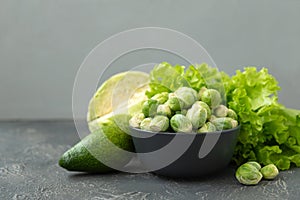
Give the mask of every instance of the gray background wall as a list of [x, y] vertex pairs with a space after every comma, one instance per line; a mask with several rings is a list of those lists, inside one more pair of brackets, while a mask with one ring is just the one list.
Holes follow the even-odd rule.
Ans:
[[[216, 62], [220, 69], [232, 74], [237, 69], [242, 69], [245, 65], [265, 66], [269, 68], [269, 72], [277, 78], [282, 89], [280, 93], [280, 101], [289, 107], [300, 109], [300, 21], [300, 1], [294, 0], [256, 0], [248, 1], [230, 0], [226, 1], [214, 0], [207, 1], [139, 0], [48, 0], [44, 1], [34, 0], [21, 1], [17, 0], [0, 0], [0, 119], [39, 119], [72, 118], [72, 89], [76, 73], [85, 56], [100, 42], [112, 35], [125, 30], [138, 27], [151, 26], [165, 27], [177, 30], [192, 37], [204, 46]], [[129, 66], [142, 62], [171, 60], [173, 56], [144, 51], [137, 55], [130, 55], [125, 59], [116, 61], [112, 66], [110, 74], [126, 70], [125, 66]]]

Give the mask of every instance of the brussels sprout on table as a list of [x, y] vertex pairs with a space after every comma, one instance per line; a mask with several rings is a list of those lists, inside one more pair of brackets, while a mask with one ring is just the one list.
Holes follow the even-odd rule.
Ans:
[[254, 185], [258, 184], [261, 180], [263, 176], [259, 170], [258, 171], [257, 167], [251, 164], [247, 163], [241, 165], [237, 170], [235, 175], [237, 180], [242, 184], [247, 185]]
[[185, 116], [181, 114], [175, 114], [172, 118], [171, 117], [170, 124], [172, 128], [175, 132], [179, 132], [188, 133], [192, 132], [192, 124], [190, 120]]
[[247, 162], [247, 163], [253, 166], [257, 169], [260, 170], [261, 169], [261, 165], [257, 162], [253, 161], [251, 161]]
[[274, 179], [279, 173], [278, 169], [277, 168], [274, 164], [271, 164], [267, 165], [260, 169], [260, 171], [262, 174], [265, 180], [266, 179]]
[[149, 127], [151, 131], [156, 132], [166, 131], [169, 127], [169, 119], [165, 116], [159, 115], [157, 115], [151, 120], [150, 125]]
[[207, 119], [207, 110], [205, 108], [201, 107], [197, 104], [193, 104], [193, 105], [187, 112], [186, 116], [191, 122], [193, 126], [193, 129], [197, 129], [205, 124], [205, 123]]

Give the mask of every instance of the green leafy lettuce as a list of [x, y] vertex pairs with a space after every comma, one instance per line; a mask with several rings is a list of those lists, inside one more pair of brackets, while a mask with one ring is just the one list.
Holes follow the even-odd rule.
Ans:
[[216, 89], [222, 94], [223, 99], [223, 103], [227, 103], [228, 107], [232, 109], [238, 114], [239, 122], [241, 125], [241, 130], [235, 150], [233, 160], [238, 165], [248, 161], [257, 161], [264, 165], [272, 163], [282, 170], [290, 169], [292, 163], [299, 168], [300, 164], [300, 111], [287, 108], [278, 103], [278, 92], [280, 88], [275, 78], [269, 74], [267, 69], [264, 68], [258, 71], [255, 67], [247, 67], [242, 71], [238, 70], [235, 75], [231, 77], [224, 72], [220, 72], [215, 68], [210, 67], [206, 64], [190, 66], [186, 68], [183, 66], [172, 66], [168, 63], [164, 62], [154, 67], [150, 74], [150, 89], [145, 93], [149, 98], [158, 93], [175, 91], [178, 88], [184, 86], [191, 87], [197, 91], [204, 87]]

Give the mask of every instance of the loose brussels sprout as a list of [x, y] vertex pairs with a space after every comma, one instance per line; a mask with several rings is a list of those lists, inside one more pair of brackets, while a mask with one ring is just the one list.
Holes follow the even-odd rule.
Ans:
[[140, 127], [140, 123], [145, 119], [145, 117], [143, 113], [139, 113], [135, 115], [129, 120], [130, 127], [131, 126], [136, 128]]
[[211, 107], [212, 108], [214, 108], [220, 104], [222, 100], [221, 97], [220, 93], [217, 90], [213, 89], [208, 89], [204, 91], [203, 92], [201, 98], [201, 100]]
[[174, 93], [177, 97], [183, 101], [183, 107], [181, 108], [187, 108], [191, 107], [194, 102], [198, 100], [198, 95], [196, 91], [194, 89], [186, 87], [181, 87], [177, 89]]
[[156, 115], [151, 121], [150, 126], [150, 130], [154, 132], [166, 131], [168, 129], [169, 125], [169, 119], [165, 116], [160, 115]]
[[232, 128], [237, 127], [238, 123], [237, 121], [231, 118], [225, 117], [221, 117], [223, 118], [217, 118], [211, 121], [216, 127], [216, 129], [220, 131], [221, 130], [231, 129]]
[[216, 131], [216, 127], [210, 122], [205, 123], [197, 132], [200, 133], [215, 132]]
[[156, 115], [157, 108], [159, 104], [157, 100], [150, 99], [146, 100], [143, 104], [142, 109], [142, 111], [145, 117], [152, 117]]
[[205, 124], [205, 123], [207, 119], [207, 112], [205, 108], [197, 106], [199, 105], [197, 104], [193, 104], [193, 105], [187, 112], [186, 116], [191, 122], [193, 126], [193, 129], [197, 129]]
[[244, 163], [246, 164], [241, 165], [237, 170], [235, 175], [237, 180], [242, 184], [247, 185], [255, 185], [259, 183], [263, 176], [259, 170], [253, 165], [248, 163]]
[[219, 105], [213, 109], [213, 112], [216, 117], [226, 117], [228, 113], [228, 108], [226, 106], [222, 105]]
[[253, 161], [251, 161], [247, 162], [247, 163], [254, 166], [255, 167], [259, 170], [261, 169], [261, 165], [257, 162]]
[[176, 114], [171, 118], [170, 123], [170, 124], [172, 128], [175, 132], [181, 132], [188, 133], [192, 132], [192, 124], [188, 118], [181, 114]]
[[157, 94], [150, 98], [157, 101], [158, 101], [159, 104], [164, 104], [168, 99], [168, 97], [169, 93], [167, 92], [164, 92]]
[[150, 131], [150, 126], [152, 119], [153, 118], [146, 118], [140, 123], [140, 127], [143, 131], [144, 130]]
[[163, 116], [171, 117], [172, 115], [172, 113], [170, 107], [166, 104], [161, 104], [163, 105], [158, 105], [157, 110], [157, 114], [160, 115], [165, 115]]
[[234, 110], [230, 109], [228, 109], [227, 113], [227, 117], [229, 117], [235, 120], [237, 120], [238, 116], [237, 118], [237, 115]]
[[277, 168], [274, 164], [271, 164], [267, 165], [260, 169], [260, 171], [262, 174], [265, 180], [266, 179], [274, 179], [279, 173], [278, 169]]
[[168, 100], [166, 103], [171, 109], [171, 110], [175, 111], [179, 111], [183, 108], [184, 104], [184, 102], [180, 99], [173, 93], [169, 93]]

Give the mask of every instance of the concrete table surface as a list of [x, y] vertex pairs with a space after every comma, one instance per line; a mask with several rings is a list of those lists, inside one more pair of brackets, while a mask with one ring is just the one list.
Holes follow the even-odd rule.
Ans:
[[58, 166], [57, 162], [61, 154], [80, 140], [79, 139], [73, 121], [60, 121], [54, 122], [40, 121], [32, 122], [0, 122], [0, 199], [89, 199], [93, 200], [108, 199], [224, 199], [299, 199], [300, 193], [300, 168], [294, 168], [288, 171], [282, 171], [276, 180], [270, 181], [262, 181], [258, 186], [244, 186], [238, 183], [234, 176], [234, 167], [229, 167], [219, 174], [215, 176], [190, 180], [172, 179], [159, 177], [150, 173], [142, 174], [114, 173], [102, 175], [92, 175], [80, 173], [74, 173], [68, 172]]

